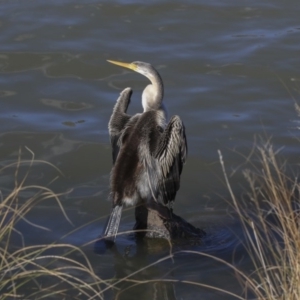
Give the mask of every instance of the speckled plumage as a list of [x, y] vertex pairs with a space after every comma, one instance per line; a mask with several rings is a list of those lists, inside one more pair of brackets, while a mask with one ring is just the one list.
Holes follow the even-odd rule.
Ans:
[[[162, 81], [156, 70], [150, 64], [150, 73], [140, 72], [151, 80], [152, 85], [148, 85], [143, 93], [142, 102], [144, 108], [144, 112], [133, 116], [127, 115], [127, 109], [130, 103], [130, 99], [132, 92], [131, 88], [127, 88], [122, 91], [113, 110], [109, 123], [109, 130], [112, 147], [113, 165], [111, 173], [111, 197], [113, 208], [108, 224], [104, 232], [104, 236], [113, 240], [117, 232], [123, 204], [134, 205], [140, 202], [149, 203], [149, 201], [155, 201], [160, 204], [165, 205], [170, 205], [175, 199], [176, 194], [180, 186], [180, 176], [187, 153], [187, 145], [184, 126], [181, 120], [178, 116], [173, 116], [167, 124], [166, 111], [162, 103], [163, 91], [163, 86]], [[144, 64], [140, 62], [135, 63]]]

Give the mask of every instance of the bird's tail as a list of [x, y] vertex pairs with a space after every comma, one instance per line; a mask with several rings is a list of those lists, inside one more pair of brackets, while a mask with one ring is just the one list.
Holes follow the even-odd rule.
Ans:
[[106, 225], [104, 228], [104, 230], [102, 236], [106, 241], [114, 242], [118, 231], [119, 226], [122, 213], [123, 206], [121, 205], [116, 205], [112, 210], [111, 214], [110, 215], [107, 220]]

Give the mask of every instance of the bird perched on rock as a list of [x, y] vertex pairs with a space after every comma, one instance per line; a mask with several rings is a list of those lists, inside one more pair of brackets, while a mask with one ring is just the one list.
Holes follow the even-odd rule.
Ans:
[[180, 177], [187, 153], [187, 144], [184, 125], [179, 116], [175, 115], [167, 123], [167, 112], [163, 102], [164, 89], [162, 80], [158, 72], [148, 63], [137, 61], [130, 63], [126, 63], [108, 60], [108, 62], [133, 70], [147, 77], [151, 83], [147, 85], [142, 94], [142, 100], [143, 112], [132, 116], [127, 114], [127, 110], [130, 103], [132, 88], [127, 88], [122, 91], [114, 107], [109, 123], [109, 131], [113, 156], [113, 166], [111, 174], [111, 190], [112, 210], [103, 233], [105, 240], [114, 242], [119, 226], [123, 205], [137, 205], [144, 202], [147, 206], [152, 200], [161, 205], [171, 207], [180, 186]]

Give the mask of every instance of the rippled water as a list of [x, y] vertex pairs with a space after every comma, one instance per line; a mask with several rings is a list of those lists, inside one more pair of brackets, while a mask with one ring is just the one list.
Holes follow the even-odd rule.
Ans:
[[[25, 160], [31, 157], [25, 146], [33, 150], [36, 159], [46, 160], [59, 168], [64, 176], [45, 164], [33, 167], [27, 182], [44, 185], [59, 176], [50, 186], [55, 192], [71, 192], [60, 197], [70, 218], [77, 227], [92, 222], [64, 238], [74, 245], [82, 245], [96, 238], [102, 230], [104, 220], [110, 209], [110, 204], [107, 200], [111, 157], [107, 125], [114, 104], [120, 91], [129, 85], [134, 91], [129, 113], [141, 111], [140, 95], [147, 82], [141, 75], [107, 64], [106, 59], [120, 60], [129, 62], [139, 60], [152, 63], [159, 71], [165, 83], [165, 103], [171, 115], [179, 114], [185, 124], [188, 138], [189, 156], [183, 172], [181, 188], [176, 200], [175, 211], [194, 225], [206, 229], [208, 235], [202, 246], [193, 249], [215, 254], [231, 261], [235, 249], [237, 257], [243, 257], [243, 251], [238, 249], [239, 240], [236, 223], [228, 214], [228, 203], [223, 199], [230, 199], [221, 172], [217, 150], [221, 149], [229, 174], [240, 166], [250, 152], [258, 136], [271, 137], [274, 147], [283, 147], [282, 154], [292, 166], [298, 162], [298, 122], [293, 100], [299, 100], [300, 5], [298, 1], [209, 1], [152, 1], [147, 4], [141, 1], [72, 1], [0, 1], [0, 120], [1, 132], [0, 147], [1, 165], [16, 161], [20, 146]], [[206, 258], [187, 254], [178, 256], [174, 264], [168, 262], [146, 272], [146, 278], [168, 277], [213, 284], [238, 292], [240, 288], [234, 276], [228, 276], [229, 269]], [[54, 202], [49, 201], [32, 212], [31, 217], [36, 223], [53, 229], [46, 234], [21, 225], [28, 243], [51, 243], [75, 228], [67, 223]], [[169, 297], [175, 289], [177, 299], [215, 299], [222, 295], [202, 288], [175, 284], [166, 287]], [[84, 248], [100, 273], [108, 277], [114, 275], [114, 270], [127, 269], [124, 265], [119, 266], [111, 252], [98, 257], [90, 247]], [[152, 286], [148, 288], [128, 290], [123, 299], [153, 299]], [[5, 195], [13, 185], [14, 169], [0, 173], [1, 190]], [[133, 270], [150, 262], [140, 254], [127, 259]], [[134, 222], [132, 210], [128, 210], [122, 219], [121, 230], [130, 230]], [[231, 179], [233, 189], [239, 194], [242, 177], [239, 169]], [[123, 236], [117, 240], [121, 249], [134, 243], [129, 237]], [[247, 259], [240, 260], [240, 267], [247, 270]], [[229, 295], [221, 299], [231, 299]]]

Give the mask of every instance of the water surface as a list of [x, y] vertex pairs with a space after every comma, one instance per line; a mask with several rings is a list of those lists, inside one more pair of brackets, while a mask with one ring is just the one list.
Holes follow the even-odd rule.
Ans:
[[[146, 4], [141, 1], [81, 1], [79, 5], [73, 1], [2, 1], [0, 5], [0, 124], [1, 128], [0, 147], [1, 166], [16, 161], [21, 148], [23, 160], [31, 157], [25, 146], [33, 150], [36, 159], [48, 161], [58, 167], [64, 176], [49, 166], [39, 165], [33, 166], [26, 184], [48, 185], [58, 193], [67, 193], [60, 198], [75, 227], [95, 221], [65, 237], [66, 241], [79, 246], [95, 239], [101, 231], [110, 207], [108, 200], [111, 153], [107, 125], [114, 104], [121, 90], [129, 86], [135, 90], [128, 113], [141, 112], [141, 93], [148, 82], [143, 76], [106, 63], [107, 58], [129, 62], [139, 60], [149, 62], [159, 70], [165, 85], [165, 102], [170, 115], [179, 114], [185, 124], [188, 138], [189, 152], [175, 206], [175, 212], [196, 226], [203, 228], [209, 233], [203, 244], [192, 249], [214, 254], [229, 261], [239, 260], [239, 266], [247, 271], [248, 263], [238, 245], [240, 233], [236, 221], [229, 214], [229, 194], [223, 180], [217, 150], [221, 149], [230, 178], [234, 191], [239, 195], [241, 189], [243, 163], [260, 135], [266, 139], [271, 137], [275, 148], [283, 147], [281, 154], [296, 172], [295, 165], [298, 161], [298, 121], [293, 102], [299, 99], [300, 4], [296, 1], [209, 1], [153, 1]], [[203, 257], [185, 254], [177, 256], [174, 263], [167, 261], [144, 273], [145, 278], [154, 279], [165, 277], [211, 284], [239, 293], [241, 288], [228, 268]], [[33, 211], [30, 217], [37, 223], [50, 228], [52, 232], [40, 233], [38, 229], [31, 230], [24, 225], [23, 231], [28, 243], [50, 243], [59, 239], [74, 228], [64, 218], [53, 200], [42, 204]], [[233, 299], [207, 289], [181, 284], [172, 284], [158, 288], [168, 290], [169, 299], [174, 292], [177, 298]], [[101, 276], [112, 277], [116, 270], [126, 269], [111, 252], [99, 257], [91, 245], [84, 248]], [[147, 287], [131, 289], [121, 296], [125, 299], [153, 299], [153, 285]], [[132, 269], [137, 269], [161, 256], [146, 256], [143, 249], [137, 255], [130, 253]], [[5, 195], [14, 185], [14, 168], [0, 174], [1, 189]], [[121, 231], [131, 230], [134, 222], [133, 212], [129, 209], [123, 216]], [[121, 236], [117, 242], [121, 254], [123, 248], [135, 243], [129, 236]], [[107, 294], [109, 300], [113, 294]], [[49, 184], [57, 176], [57, 180]]]

